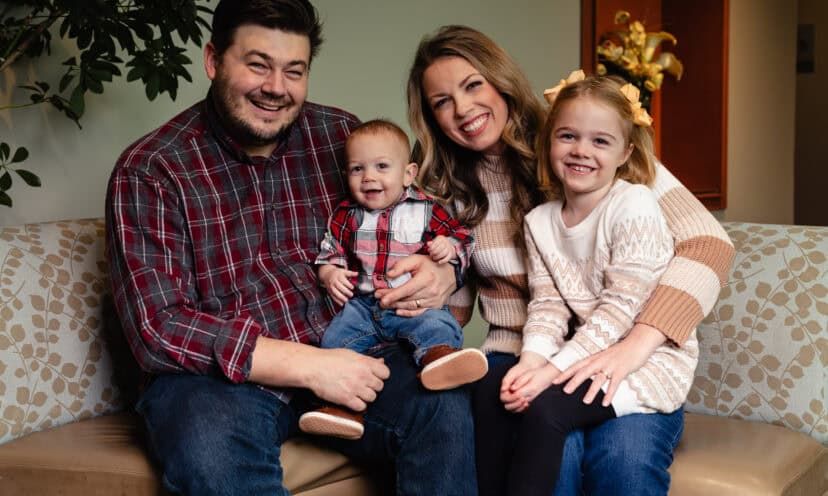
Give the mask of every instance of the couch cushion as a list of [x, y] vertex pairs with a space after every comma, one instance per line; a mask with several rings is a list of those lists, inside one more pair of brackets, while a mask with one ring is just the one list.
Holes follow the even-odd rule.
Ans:
[[713, 311], [698, 329], [700, 358], [693, 387], [689, 393], [686, 409], [691, 412], [748, 419], [779, 424], [808, 435], [828, 445], [828, 390], [825, 371], [828, 367], [828, 290], [826, 280], [828, 269], [828, 228], [723, 223], [736, 248], [736, 255], [729, 281]]
[[112, 364], [102, 336], [101, 298], [109, 290], [104, 259], [103, 220], [97, 219], [59, 222], [0, 228], [0, 397], [5, 399], [0, 405], [0, 444], [34, 431], [113, 411], [120, 407], [119, 393], [112, 385]]
[[686, 414], [684, 434], [676, 451], [674, 464], [670, 469], [672, 480], [669, 496], [817, 496], [828, 490], [828, 449], [809, 437], [782, 427], [756, 422], [703, 415]]
[[[4, 494], [59, 494], [68, 496], [97, 494], [150, 495], [166, 494], [161, 487], [154, 468], [148, 460], [143, 447], [139, 418], [131, 414], [115, 414], [73, 423], [47, 431], [35, 433], [0, 446], [0, 482]], [[360, 471], [341, 454], [318, 448], [305, 439], [294, 439], [284, 445], [281, 459], [286, 477], [285, 484], [293, 493], [311, 496], [358, 494], [363, 495], [375, 494], [367, 480], [360, 475]]]

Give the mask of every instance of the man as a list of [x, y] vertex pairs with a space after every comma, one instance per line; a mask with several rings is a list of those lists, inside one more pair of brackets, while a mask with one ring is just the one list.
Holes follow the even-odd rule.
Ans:
[[[110, 180], [107, 197], [108, 254], [115, 301], [130, 347], [143, 370], [153, 375], [135, 407], [146, 422], [150, 447], [162, 467], [164, 485], [172, 492], [187, 494], [286, 495], [279, 461], [280, 445], [296, 431], [297, 391], [309, 390], [322, 399], [365, 412], [365, 434], [360, 441], [336, 441], [337, 449], [376, 464], [394, 463], [399, 494], [474, 494], [473, 429], [467, 395], [463, 390], [434, 393], [420, 389], [410, 357], [393, 347], [380, 350], [381, 357], [363, 356], [344, 349], [322, 350], [315, 346], [335, 310], [318, 285], [312, 266], [332, 208], [344, 197], [345, 186], [340, 172], [344, 139], [359, 120], [343, 111], [306, 102], [310, 64], [321, 43], [319, 16], [307, 0], [222, 0], [215, 9], [212, 36], [204, 51], [205, 71], [213, 84], [206, 98], [131, 145], [119, 158]], [[407, 284], [384, 295], [383, 302], [407, 316], [441, 304], [456, 285], [453, 267], [433, 264], [428, 257], [416, 256], [401, 261], [393, 272], [414, 274]]]

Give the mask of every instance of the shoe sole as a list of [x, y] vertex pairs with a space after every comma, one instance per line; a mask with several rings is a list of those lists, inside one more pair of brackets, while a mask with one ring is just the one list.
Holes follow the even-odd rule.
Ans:
[[307, 412], [300, 417], [299, 422], [299, 426], [302, 431], [309, 434], [329, 436], [352, 440], [360, 439], [364, 432], [364, 428], [361, 423], [325, 413], [315, 412]]
[[488, 364], [485, 355], [477, 349], [468, 348], [442, 357], [430, 363], [423, 368], [420, 374], [420, 381], [427, 390], [443, 390], [452, 389], [481, 379], [488, 370]]

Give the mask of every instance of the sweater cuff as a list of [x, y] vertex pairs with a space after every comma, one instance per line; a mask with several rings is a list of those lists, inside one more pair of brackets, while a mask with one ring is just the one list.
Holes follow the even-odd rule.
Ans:
[[[562, 372], [569, 368], [572, 365], [586, 356], [581, 356], [572, 346], [565, 345], [557, 354], [550, 359], [550, 363]], [[569, 344], [573, 342], [571, 341], [566, 343]]]
[[560, 347], [555, 342], [553, 338], [547, 335], [538, 333], [534, 333], [530, 334], [524, 334], [521, 353], [529, 351], [539, 354], [548, 360], [557, 353]]
[[698, 324], [703, 320], [704, 316], [702, 309], [697, 300], [685, 292], [669, 286], [658, 286], [646, 306], [638, 316], [635, 322], [648, 325], [657, 329], [673, 342], [680, 347], [685, 343]]

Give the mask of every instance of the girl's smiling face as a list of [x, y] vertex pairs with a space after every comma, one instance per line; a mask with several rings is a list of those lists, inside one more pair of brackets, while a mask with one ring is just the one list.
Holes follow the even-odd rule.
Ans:
[[502, 95], [464, 57], [448, 56], [438, 59], [427, 68], [423, 75], [423, 88], [426, 101], [442, 131], [459, 146], [475, 151], [490, 154], [499, 154], [503, 147], [501, 137], [508, 119], [508, 106]]
[[549, 152], [552, 171], [561, 181], [567, 201], [571, 201], [577, 196], [591, 196], [599, 200], [609, 191], [618, 169], [628, 160], [633, 148], [628, 142], [622, 126], [622, 119], [614, 109], [589, 97], [579, 97], [564, 104], [560, 111], [553, 127]]

